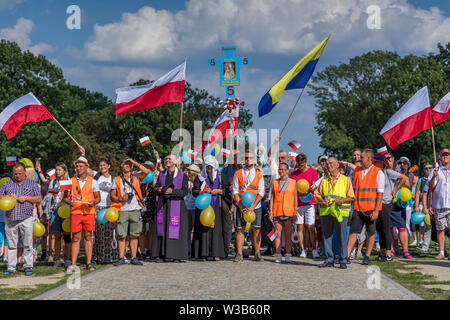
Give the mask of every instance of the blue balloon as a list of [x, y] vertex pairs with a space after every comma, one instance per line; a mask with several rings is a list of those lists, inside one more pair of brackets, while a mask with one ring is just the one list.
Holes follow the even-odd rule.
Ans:
[[106, 208], [101, 210], [97, 213], [96, 217], [96, 221], [100, 224], [104, 224], [108, 222], [108, 220], [106, 218], [105, 214], [108, 208]]
[[187, 164], [189, 164], [193, 161], [192, 160], [188, 155], [187, 157], [187, 151], [182, 151], [181, 156], [182, 161]]
[[155, 175], [153, 171], [150, 171], [148, 174], [143, 180], [145, 183], [152, 183], [154, 181]]
[[242, 203], [244, 207], [248, 208], [253, 204], [254, 200], [254, 196], [253, 194], [249, 192], [245, 192], [242, 196]]
[[195, 206], [200, 210], [206, 209], [210, 204], [212, 199], [212, 198], [211, 194], [207, 193], [203, 193], [203, 194], [198, 195], [195, 201]]
[[311, 192], [307, 193], [306, 195], [302, 196], [300, 196], [300, 200], [304, 203], [308, 203], [312, 200], [313, 196]]
[[216, 156], [216, 149], [212, 147], [206, 150], [206, 155]]
[[411, 216], [411, 220], [410, 218], [411, 223], [416, 225], [419, 224], [423, 222], [426, 215], [424, 213], [420, 212], [414, 212]]
[[269, 169], [268, 165], [265, 165], [263, 168], [264, 175], [271, 175], [270, 168]]

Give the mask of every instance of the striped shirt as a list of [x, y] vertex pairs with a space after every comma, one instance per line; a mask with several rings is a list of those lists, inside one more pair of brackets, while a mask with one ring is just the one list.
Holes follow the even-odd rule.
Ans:
[[[20, 186], [14, 179], [7, 180], [0, 188], [0, 195], [9, 195], [14, 194], [18, 198], [22, 196], [41, 197], [41, 194], [38, 183], [28, 178], [26, 178]], [[10, 211], [6, 212], [6, 217], [10, 220], [15, 221], [20, 220], [24, 220], [32, 216], [33, 216], [33, 204], [28, 201], [21, 203], [17, 201], [15, 207]]]

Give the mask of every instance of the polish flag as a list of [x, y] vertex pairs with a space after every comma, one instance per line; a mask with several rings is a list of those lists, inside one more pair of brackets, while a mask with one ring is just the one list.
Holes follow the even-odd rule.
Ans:
[[273, 227], [273, 228], [267, 235], [269, 239], [273, 242], [276, 238], [278, 234], [278, 233], [275, 227]]
[[288, 145], [295, 151], [302, 146], [301, 145], [301, 144], [294, 140], [288, 143]]
[[48, 174], [50, 177], [50, 179], [54, 180], [56, 177], [56, 173], [55, 169], [52, 169], [52, 170], [48, 172]]
[[221, 154], [222, 155], [226, 157], [229, 157], [231, 155], [231, 151], [227, 149], [223, 148], [222, 147]]
[[382, 154], [383, 154], [383, 155], [388, 153], [387, 147], [385, 146], [376, 150], [378, 152], [376, 153]]
[[144, 146], [151, 143], [151, 141], [147, 135], [146, 137], [140, 138], [140, 142], [142, 146]]
[[[228, 137], [231, 130], [230, 124], [229, 111], [225, 110], [215, 122], [208, 138], [208, 140], [203, 141], [202, 145], [195, 148], [195, 151], [202, 151], [210, 147], [214, 144], [221, 139]], [[235, 112], [233, 114], [233, 136], [236, 136], [238, 133], [239, 106], [236, 106]]]
[[147, 85], [120, 88], [116, 89], [117, 98], [116, 101], [116, 117], [122, 114], [144, 110], [163, 105], [170, 102], [174, 103], [179, 102], [183, 102], [184, 98], [185, 78], [186, 61], [180, 65], [152, 83]]
[[200, 194], [201, 193], [205, 193], [205, 192], [208, 187], [208, 186], [204, 180], [200, 188], [201, 190]]
[[52, 114], [42, 105], [32, 93], [29, 93], [14, 101], [5, 108], [0, 114], [0, 129], [5, 132], [7, 139], [12, 139], [24, 125], [29, 122], [38, 122], [53, 118]]
[[432, 110], [432, 116], [435, 123], [436, 124], [438, 124], [450, 118], [450, 92], [444, 96]]
[[294, 152], [289, 152], [289, 154], [288, 154], [290, 159], [295, 161], [298, 154]]
[[16, 158], [15, 156], [13, 157], [7, 157], [6, 160], [8, 166], [15, 165], [16, 163]]
[[416, 136], [421, 132], [432, 127], [431, 112], [430, 104], [428, 94], [427, 85], [421, 89], [402, 106], [388, 121], [380, 132], [383, 137], [392, 150], [397, 146], [397, 145]]
[[71, 190], [72, 188], [72, 180], [61, 180], [60, 183], [60, 191], [64, 191]]
[[159, 159], [161, 158], [157, 159], [156, 167], [160, 168], [162, 164], [161, 163], [161, 159]]
[[195, 158], [198, 152], [195, 152], [191, 149], [189, 149], [187, 153], [187, 156], [193, 159]]

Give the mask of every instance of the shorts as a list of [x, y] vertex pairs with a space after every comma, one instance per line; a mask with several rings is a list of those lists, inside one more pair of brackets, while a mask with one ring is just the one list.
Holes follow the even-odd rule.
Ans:
[[89, 214], [85, 215], [79, 214], [72, 214], [70, 218], [70, 222], [71, 230], [72, 233], [76, 233], [82, 231], [82, 230], [91, 231], [95, 231], [95, 214]]
[[[239, 207], [236, 207], [236, 229], [244, 229], [246, 225], [246, 223], [242, 217], [241, 218], [241, 213]], [[254, 210], [256, 218], [252, 225], [255, 228], [261, 228], [262, 213], [262, 209], [261, 207], [259, 208]]]
[[297, 210], [297, 219], [296, 224], [305, 224], [313, 226], [315, 225], [315, 212], [314, 205], [308, 205], [304, 206], [299, 206]]
[[294, 221], [293, 217], [285, 216], [276, 216], [278, 217], [273, 217], [273, 222], [276, 223], [281, 223], [285, 222], [289, 223], [293, 223]]
[[7, 240], [5, 232], [5, 224], [4, 222], [0, 222], [0, 248], [4, 242], [4, 246], [8, 246]]
[[450, 229], [450, 209], [435, 209], [434, 212], [436, 228], [437, 231], [441, 231], [446, 229]]
[[134, 210], [132, 211], [119, 211], [119, 217], [117, 223], [117, 232], [119, 239], [124, 239], [127, 235], [131, 235], [135, 237], [139, 237], [141, 233], [142, 229], [142, 223], [141, 210]]
[[390, 216], [390, 227], [401, 228], [406, 228], [406, 211], [407, 210], [403, 209], [398, 208], [400, 207], [394, 206]]
[[57, 210], [53, 210], [50, 219], [50, 233], [59, 233], [63, 231], [62, 226], [63, 219], [58, 215]]
[[376, 220], [372, 221], [370, 216], [365, 216], [362, 212], [358, 211], [354, 211], [353, 213], [351, 226], [350, 229], [350, 233], [361, 233], [364, 225], [366, 227], [366, 231], [370, 234], [374, 234], [376, 229]]

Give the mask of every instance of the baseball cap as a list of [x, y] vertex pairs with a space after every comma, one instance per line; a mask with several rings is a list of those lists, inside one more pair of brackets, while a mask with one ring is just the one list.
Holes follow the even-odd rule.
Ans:
[[373, 160], [376, 161], [386, 162], [385, 161], [386, 159], [384, 155], [380, 153], [376, 153], [374, 156]]
[[84, 163], [89, 166], [89, 165], [88, 161], [85, 157], [81, 156], [73, 163], [75, 164], [80, 162]]
[[440, 152], [440, 155], [444, 154], [442, 153], [446, 153], [450, 154], [450, 150], [446, 148], [444, 150], [443, 148]]
[[323, 160], [323, 159], [328, 160], [328, 157], [325, 155], [321, 155], [319, 158], [319, 162]]
[[410, 164], [410, 160], [406, 157], [402, 157], [396, 162], [401, 162], [405, 161]]

